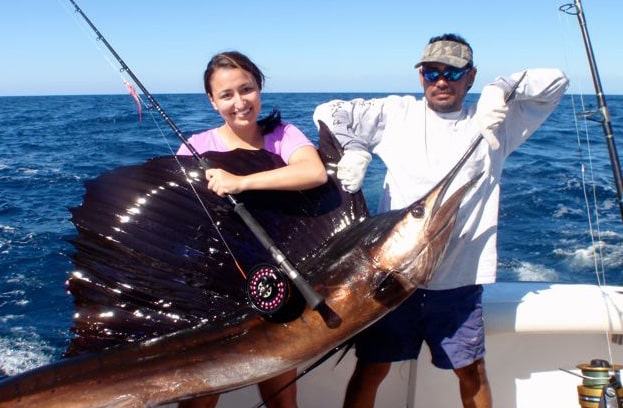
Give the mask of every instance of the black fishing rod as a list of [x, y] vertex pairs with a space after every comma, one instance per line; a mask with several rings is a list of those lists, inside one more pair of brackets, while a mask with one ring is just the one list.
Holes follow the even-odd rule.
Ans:
[[596, 93], [598, 110], [585, 116], [589, 119], [600, 122], [605, 136], [614, 178], [618, 203], [621, 216], [623, 220], [623, 178], [614, 138], [610, 115], [607, 105], [596, 63], [587, 26], [586, 20], [580, 0], [574, 0], [574, 4], [566, 4], [559, 7], [559, 10], [568, 14], [577, 16], [581, 31], [587, 55], [594, 86]]
[[[302, 295], [309, 306], [320, 313], [326, 323], [330, 327], [335, 327], [341, 323], [340, 318], [326, 304], [323, 297], [314, 290], [311, 286], [301, 275], [277, 246], [266, 231], [247, 209], [243, 203], [236, 200], [230, 193], [225, 196], [234, 207], [234, 211], [238, 214], [255, 236], [270, 254]], [[141, 82], [77, 4], [74, 0], [69, 0], [75, 8], [76, 12], [80, 14], [97, 36], [97, 40], [101, 41], [121, 65], [122, 71], [127, 73], [141, 90], [151, 104], [170, 127], [199, 163], [202, 168], [206, 169], [210, 167], [206, 160], [200, 156], [197, 150], [188, 141], [182, 132], [166, 113], [156, 100]], [[268, 289], [259, 287], [260, 292]]]

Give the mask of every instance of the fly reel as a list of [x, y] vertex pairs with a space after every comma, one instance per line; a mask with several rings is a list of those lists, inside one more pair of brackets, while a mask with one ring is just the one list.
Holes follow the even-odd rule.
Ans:
[[265, 319], [276, 322], [285, 322], [293, 320], [301, 314], [305, 306], [305, 300], [297, 289], [293, 287], [291, 282], [285, 274], [276, 266], [269, 264], [262, 264], [253, 268], [248, 275], [246, 287], [247, 295], [252, 305]]

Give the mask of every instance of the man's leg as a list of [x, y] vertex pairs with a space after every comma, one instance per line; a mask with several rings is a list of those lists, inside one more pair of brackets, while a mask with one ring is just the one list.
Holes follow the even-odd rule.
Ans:
[[463, 403], [464, 408], [492, 408], [492, 399], [491, 392], [485, 369], [485, 362], [483, 357], [470, 365], [459, 369], [454, 370], [459, 380], [461, 398]]
[[418, 290], [391, 312], [355, 337], [355, 346], [357, 361], [354, 371], [348, 383], [343, 408], [373, 408], [378, 388], [389, 372], [393, 361], [403, 361], [417, 358], [422, 344], [421, 330], [418, 323], [421, 310], [422, 299]]
[[472, 285], [448, 290], [426, 291], [425, 317], [426, 321], [426, 340], [431, 351], [433, 364], [442, 369], [452, 369], [458, 377], [462, 403], [464, 408], [490, 408], [492, 404], [491, 392], [486, 374], [484, 358], [485, 352], [485, 332], [482, 308], [482, 285]]

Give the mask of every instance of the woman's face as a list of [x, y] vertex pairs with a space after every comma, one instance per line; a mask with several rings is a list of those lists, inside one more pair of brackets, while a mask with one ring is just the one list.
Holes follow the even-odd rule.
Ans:
[[259, 87], [252, 75], [242, 69], [236, 68], [232, 69], [226, 68], [220, 68], [215, 71], [210, 79], [210, 84], [212, 92], [208, 95], [214, 109], [218, 111], [227, 124], [233, 128], [251, 126], [256, 126], [258, 117], [261, 110], [261, 95]]

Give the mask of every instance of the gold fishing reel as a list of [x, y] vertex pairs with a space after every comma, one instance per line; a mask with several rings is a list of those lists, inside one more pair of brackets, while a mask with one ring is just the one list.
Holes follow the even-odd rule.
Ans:
[[577, 386], [579, 403], [582, 408], [623, 408], [623, 387], [621, 384], [619, 372], [623, 367], [619, 365], [611, 365], [608, 361], [600, 359], [594, 359], [588, 364], [580, 364], [576, 366], [581, 370], [583, 379], [582, 384]]

